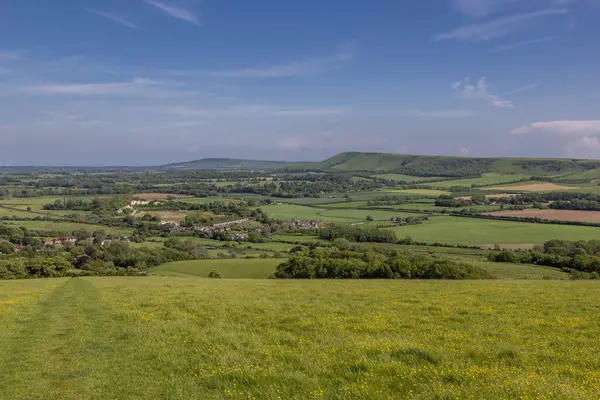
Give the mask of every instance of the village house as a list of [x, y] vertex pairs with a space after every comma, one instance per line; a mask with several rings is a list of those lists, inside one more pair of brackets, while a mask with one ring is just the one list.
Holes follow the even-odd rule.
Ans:
[[43, 239], [43, 243], [46, 247], [63, 245], [74, 244], [77, 242], [77, 238], [73, 237], [57, 237], [53, 238], [47, 238]]

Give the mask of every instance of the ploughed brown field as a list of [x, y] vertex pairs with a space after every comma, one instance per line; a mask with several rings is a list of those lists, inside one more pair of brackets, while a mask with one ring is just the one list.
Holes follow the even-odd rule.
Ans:
[[538, 218], [550, 220], [570, 221], [577, 222], [585, 222], [600, 223], [600, 211], [581, 211], [575, 210], [531, 209], [527, 209], [523, 210], [511, 210], [483, 213], [484, 215], [497, 216], [505, 216], [527, 218]]
[[170, 197], [185, 198], [190, 198], [194, 196], [178, 194], [164, 193], [138, 193], [133, 195], [133, 197], [143, 200], [153, 200], [166, 199]]
[[552, 183], [544, 182], [538, 183], [527, 184], [512, 186], [501, 186], [487, 187], [483, 189], [487, 190], [510, 191], [528, 191], [532, 192], [539, 191], [558, 191], [563, 190], [578, 189], [577, 187], [565, 186]]

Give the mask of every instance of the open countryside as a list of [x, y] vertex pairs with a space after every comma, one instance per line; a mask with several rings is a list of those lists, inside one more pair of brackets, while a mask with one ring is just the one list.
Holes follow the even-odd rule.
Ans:
[[[0, 210], [0, 277], [9, 280], [0, 282], [0, 368], [6, 378], [0, 384], [0, 393], [7, 398], [81, 398], [91, 389], [102, 399], [126, 395], [141, 398], [405, 398], [468, 398], [473, 392], [487, 399], [517, 397], [569, 399], [592, 398], [599, 388], [600, 365], [588, 349], [598, 347], [599, 311], [593, 300], [599, 296], [600, 258], [600, 201], [591, 182], [579, 183], [581, 191], [554, 191], [554, 183], [546, 183], [548, 191], [530, 192], [526, 182], [496, 196], [489, 192], [499, 177], [493, 172], [468, 186], [474, 162], [424, 157], [419, 164], [424, 170], [457, 175], [438, 182], [420, 179], [397, 181], [378, 170], [369, 173], [362, 166], [360, 181], [351, 169], [340, 172], [317, 163], [269, 170], [247, 171], [154, 167], [141, 172], [104, 169], [85, 175], [51, 169], [53, 176], [15, 169], [4, 171]], [[404, 159], [400, 161], [389, 173], [403, 173]], [[114, 368], [135, 372], [127, 379]], [[396, 156], [384, 155], [388, 166]], [[357, 158], [373, 161], [378, 155]]]

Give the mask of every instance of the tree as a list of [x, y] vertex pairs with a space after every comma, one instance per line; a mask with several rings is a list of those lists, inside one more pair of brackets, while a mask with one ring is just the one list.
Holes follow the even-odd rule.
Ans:
[[367, 221], [371, 222], [375, 220], [374, 219], [371, 215], [367, 215], [366, 217], [366, 221]]
[[209, 273], [208, 278], [215, 279], [221, 279], [221, 275], [220, 274], [217, 270], [214, 269]]
[[347, 250], [352, 248], [352, 243], [348, 240], [344, 238], [338, 238], [332, 241], [332, 246], [333, 246], [341, 250]]

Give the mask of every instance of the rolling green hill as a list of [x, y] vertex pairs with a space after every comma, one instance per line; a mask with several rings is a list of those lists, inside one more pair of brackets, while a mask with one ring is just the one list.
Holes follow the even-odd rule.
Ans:
[[471, 177], [480, 176], [485, 173], [510, 174], [516, 174], [516, 180], [526, 176], [547, 176], [552, 177], [578, 174], [600, 168], [600, 161], [591, 160], [520, 158], [477, 158], [438, 156], [404, 155], [399, 154], [347, 152], [339, 154], [321, 162], [309, 164], [305, 167], [316, 170], [336, 171], [383, 172], [390, 172], [415, 176]]
[[237, 170], [259, 170], [280, 168], [294, 164], [295, 165], [303, 163], [299, 162], [272, 161], [256, 160], [233, 159], [227, 158], [206, 158], [192, 161], [169, 164], [161, 166], [161, 168], [170, 169], [195, 169], [218, 170], [224, 169]]

